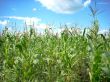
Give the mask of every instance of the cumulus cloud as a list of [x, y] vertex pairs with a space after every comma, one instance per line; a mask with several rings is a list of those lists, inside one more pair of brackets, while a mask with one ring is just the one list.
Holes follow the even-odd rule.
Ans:
[[91, 2], [91, 0], [88, 0], [84, 2], [84, 7], [88, 6]]
[[97, 33], [102, 34], [108, 34], [109, 32], [109, 30], [107, 29], [102, 29]]
[[8, 21], [7, 20], [1, 21], [0, 19], [0, 25], [4, 25], [3, 26], [7, 25]]
[[40, 28], [41, 29], [47, 29], [48, 27], [48, 25], [41, 23], [42, 24], [38, 24], [33, 27], [38, 29]]
[[32, 9], [33, 13], [34, 12], [38, 10], [35, 8]]
[[65, 13], [66, 14], [73, 13], [83, 8], [84, 7], [85, 7], [91, 3], [91, 0], [86, 0], [83, 4], [83, 0], [35, 0], [39, 2], [40, 2], [43, 6], [52, 11], [58, 13]]
[[13, 16], [4, 16], [4, 18], [14, 19], [19, 20], [21, 20], [25, 22], [27, 26], [28, 25], [32, 25], [34, 22], [35, 24], [41, 21], [41, 19], [36, 17], [25, 17]]
[[[48, 27], [48, 25], [43, 23], [41, 23], [41, 19], [36, 17], [27, 17], [13, 16], [4, 16], [3, 18], [13, 19], [25, 22], [26, 25], [28, 26], [32, 26], [32, 28], [43, 29], [49, 28]], [[3, 24], [1, 25], [5, 24], [4, 25], [7, 24], [7, 21], [3, 21], [1, 22], [0, 20], [0, 24]]]

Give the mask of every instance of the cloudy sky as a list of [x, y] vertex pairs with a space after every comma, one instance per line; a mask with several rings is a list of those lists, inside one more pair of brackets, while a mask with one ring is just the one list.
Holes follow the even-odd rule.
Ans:
[[14, 27], [13, 25], [20, 26], [24, 24], [24, 23], [28, 25], [33, 25], [33, 22], [35, 27], [35, 28], [39, 28], [44, 29], [46, 28], [47, 24], [53, 24], [57, 26], [61, 24], [66, 24], [70, 25], [77, 24], [82, 28], [90, 26], [91, 22], [90, 10], [89, 10], [88, 6], [92, 5], [93, 7], [94, 1], [98, 2], [97, 3], [97, 8], [101, 10], [99, 11], [103, 11], [102, 12], [98, 17], [100, 24], [100, 28], [103, 29], [108, 29], [110, 26], [110, 9], [109, 11], [110, 5], [110, 0], [4, 0], [0, 0], [0, 29], [6, 25], [12, 25]]

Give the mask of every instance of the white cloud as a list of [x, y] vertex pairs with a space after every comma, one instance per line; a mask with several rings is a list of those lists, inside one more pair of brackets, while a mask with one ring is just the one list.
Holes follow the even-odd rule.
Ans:
[[67, 22], [66, 25], [69, 26], [73, 24], [71, 22]]
[[4, 18], [14, 19], [23, 21], [24, 22], [28, 25], [33, 25], [33, 22], [35, 24], [41, 21], [41, 19], [36, 17], [25, 17], [13, 16], [4, 16]]
[[107, 29], [102, 29], [97, 33], [102, 34], [108, 34], [109, 32], [109, 30]]
[[7, 25], [8, 21], [7, 20], [1, 21], [0, 19], [0, 25], [4, 25], [3, 26]]
[[48, 25], [43, 23], [38, 23], [40, 24], [34, 24], [32, 28], [42, 29], [43, 30], [48, 28]]
[[38, 10], [35, 8], [32, 9], [33, 13], [34, 12]]
[[[27, 26], [32, 26], [32, 28], [42, 29], [43, 30], [49, 27], [47, 26], [49, 25], [42, 23], [41, 24], [41, 19], [36, 17], [27, 17], [13, 16], [4, 16], [3, 18], [13, 19], [18, 20], [25, 22]], [[2, 21], [2, 24], [6, 24], [6, 21]], [[1, 20], [0, 23], [1, 25]]]
[[91, 2], [91, 0], [87, 0], [86, 2], [85, 0], [84, 7], [88, 6]]
[[34, 0], [40, 2], [43, 6], [52, 11], [57, 13], [61, 13], [68, 14], [73, 13], [83, 8], [84, 7], [85, 7], [90, 4], [91, 0], [87, 0], [83, 3], [82, 4], [82, 0]]

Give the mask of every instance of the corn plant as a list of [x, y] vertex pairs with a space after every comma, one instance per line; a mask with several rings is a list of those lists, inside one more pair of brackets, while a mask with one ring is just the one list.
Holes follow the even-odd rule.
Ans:
[[78, 31], [74, 30], [78, 28], [74, 27], [75, 29], [71, 28], [71, 32], [69, 27], [66, 25], [61, 27], [64, 27], [64, 29], [61, 33], [60, 37], [52, 32], [55, 29], [45, 29], [44, 34], [39, 34], [36, 29], [34, 29], [31, 25], [30, 30], [26, 29], [27, 28], [27, 26], [23, 32], [10, 32], [7, 27], [3, 30], [0, 36], [0, 82], [109, 82], [110, 80], [110, 33], [108, 33], [108, 37], [102, 34], [98, 34], [99, 28], [99, 23], [96, 15], [98, 11], [90, 7], [91, 12], [92, 10], [93, 21], [89, 30], [89, 32], [86, 31], [86, 27], [82, 33], [76, 32]]

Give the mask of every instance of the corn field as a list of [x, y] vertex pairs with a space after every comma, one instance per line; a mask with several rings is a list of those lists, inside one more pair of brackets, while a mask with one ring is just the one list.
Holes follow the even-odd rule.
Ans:
[[89, 30], [85, 28], [82, 34], [78, 33], [74, 30], [70, 31], [67, 26], [63, 27], [65, 28], [61, 33], [61, 34], [60, 38], [58, 34], [53, 34], [50, 30], [46, 29], [44, 34], [43, 35], [39, 35], [35, 29], [31, 28], [30, 30], [26, 30], [22, 33], [16, 32], [9, 32], [8, 27], [4, 29], [0, 35], [0, 82], [110, 82], [110, 32], [106, 35], [97, 33], [99, 32], [99, 25], [98, 20], [95, 19], [95, 17], [96, 11], [94, 14], [94, 10], [91, 8], [94, 19], [90, 29]]
[[87, 33], [86, 30], [88, 29], [84, 29], [83, 34], [76, 33], [73, 31], [69, 31], [67, 27], [66, 27], [64, 31], [61, 32], [61, 36], [60, 37], [56, 34], [52, 34], [49, 30], [45, 30], [45, 31], [44, 35], [40, 35], [32, 28], [28, 31], [24, 31], [23, 33], [13, 32], [9, 32], [7, 28], [4, 29], [0, 36], [0, 82], [110, 82], [110, 33], [107, 33], [109, 34], [105, 36], [102, 34], [98, 34], [98, 21], [95, 21], [95, 23], [93, 23], [92, 27]]

